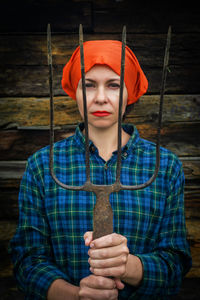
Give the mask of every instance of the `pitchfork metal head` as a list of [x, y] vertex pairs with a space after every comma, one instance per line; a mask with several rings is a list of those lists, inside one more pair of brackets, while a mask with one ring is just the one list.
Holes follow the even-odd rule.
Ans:
[[78, 191], [85, 191], [94, 192], [96, 195], [96, 203], [94, 208], [93, 221], [93, 237], [94, 239], [113, 232], [113, 214], [109, 199], [109, 195], [113, 192], [117, 192], [121, 190], [136, 190], [143, 189], [151, 184], [155, 180], [159, 170], [160, 162], [160, 134], [162, 119], [163, 100], [169, 59], [169, 52], [171, 37], [171, 27], [169, 27], [168, 32], [164, 60], [161, 85], [160, 100], [157, 137], [156, 150], [156, 161], [154, 173], [149, 179], [149, 180], [139, 185], [127, 186], [129, 185], [122, 185], [120, 181], [121, 165], [121, 140], [122, 118], [123, 86], [124, 87], [125, 58], [126, 36], [126, 26], [123, 27], [122, 38], [121, 63], [120, 84], [119, 106], [118, 123], [118, 138], [117, 161], [116, 182], [111, 185], [97, 185], [92, 183], [90, 179], [89, 143], [88, 122], [86, 91], [84, 57], [83, 34], [82, 24], [79, 27], [79, 34], [80, 56], [83, 98], [84, 116], [85, 138], [85, 152], [86, 174], [86, 181], [84, 185], [80, 186], [75, 186], [67, 185], [59, 180], [55, 175], [54, 170], [53, 154], [54, 134], [54, 114], [53, 91], [52, 53], [51, 50], [51, 35], [50, 26], [48, 23], [47, 32], [48, 64], [49, 68], [49, 79], [50, 101], [50, 173], [55, 182], [64, 189]]

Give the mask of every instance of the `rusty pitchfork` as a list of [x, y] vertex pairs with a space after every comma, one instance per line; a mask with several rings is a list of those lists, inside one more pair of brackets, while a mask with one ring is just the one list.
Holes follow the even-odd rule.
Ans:
[[92, 183], [90, 179], [89, 143], [88, 126], [87, 103], [86, 95], [85, 76], [84, 58], [83, 39], [83, 32], [82, 25], [79, 26], [79, 40], [81, 59], [81, 65], [82, 87], [83, 92], [84, 114], [85, 140], [85, 151], [86, 173], [86, 181], [84, 185], [80, 186], [75, 186], [67, 185], [56, 178], [54, 171], [53, 147], [54, 143], [54, 113], [53, 90], [52, 52], [51, 49], [51, 33], [50, 24], [48, 24], [47, 31], [48, 64], [49, 68], [49, 79], [50, 101], [50, 173], [55, 182], [64, 189], [78, 191], [86, 191], [96, 193], [96, 203], [93, 212], [93, 239], [95, 239], [113, 232], [113, 211], [109, 199], [109, 195], [114, 192], [118, 192], [121, 190], [136, 190], [143, 189], [151, 184], [156, 179], [160, 165], [160, 134], [162, 119], [163, 102], [169, 58], [169, 52], [171, 37], [171, 27], [169, 27], [167, 37], [162, 75], [159, 110], [157, 135], [156, 152], [156, 161], [154, 173], [145, 183], [131, 186], [127, 185], [122, 185], [120, 181], [121, 163], [121, 131], [123, 90], [124, 82], [125, 58], [126, 32], [126, 26], [123, 27], [122, 38], [121, 64], [120, 87], [119, 103], [118, 126], [118, 137], [117, 160], [116, 180], [114, 184], [108, 185], [97, 185]]

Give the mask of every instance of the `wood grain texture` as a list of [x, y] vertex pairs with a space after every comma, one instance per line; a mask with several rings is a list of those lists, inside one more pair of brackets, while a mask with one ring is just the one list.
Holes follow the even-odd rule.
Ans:
[[[19, 130], [15, 129], [9, 130], [0, 130], [0, 160], [21, 160], [26, 159], [35, 152], [41, 148], [49, 145], [49, 132], [47, 128], [43, 129], [40, 127], [27, 127]], [[161, 146], [162, 146], [170, 150], [179, 156], [192, 157], [198, 157], [200, 150], [200, 138], [199, 134], [200, 128], [200, 123], [190, 122], [187, 124], [180, 122], [167, 124], [163, 127], [162, 131], [161, 142]], [[139, 130], [140, 136], [151, 141], [156, 142], [156, 133], [157, 131], [156, 124], [138, 124], [137, 129]], [[61, 128], [55, 130], [55, 141], [63, 139], [73, 134], [74, 132], [74, 125], [67, 127]]]
[[[180, 6], [175, 2], [171, 6], [169, 2], [163, 6], [161, 2], [148, 2], [143, 5], [139, 2], [137, 3], [130, 0], [122, 1], [105, 1], [98, 0], [94, 2], [94, 31], [101, 32], [121, 32], [122, 24], [126, 24], [129, 29], [133, 32], [165, 32], [170, 24], [175, 28], [176, 32], [192, 32], [196, 31], [199, 32], [198, 15], [199, 11], [199, 7], [196, 5], [188, 7], [186, 3]], [[104, 24], [102, 26], [102, 20], [104, 20]]]
[[[47, 56], [46, 35], [30, 35], [0, 35], [0, 63], [2, 71], [0, 74], [0, 95], [4, 95], [11, 96], [15, 95], [26, 96], [47, 96], [49, 92], [48, 89], [48, 77]], [[172, 35], [172, 44], [170, 50], [170, 72], [168, 75], [166, 89], [167, 93], [181, 94], [198, 93], [199, 89], [198, 79], [200, 74], [198, 66], [200, 62], [200, 56], [199, 52], [200, 38], [196, 32], [191, 34], [176, 34]], [[127, 34], [127, 43], [135, 53], [149, 81], [148, 93], [152, 94], [159, 93], [160, 89], [163, 59], [164, 57], [164, 50], [166, 39], [166, 34], [130, 34]], [[78, 44], [78, 35], [77, 34], [59, 35], [52, 36], [53, 69], [54, 79], [54, 93], [56, 96], [65, 94], [61, 86], [61, 80], [63, 67], [69, 59], [72, 53]], [[84, 35], [85, 40], [108, 39], [116, 39], [121, 40], [121, 34], [110, 34], [88, 34]]]
[[[49, 126], [49, 98], [21, 97], [4, 97], [0, 99], [0, 113], [1, 111], [0, 127], [5, 129], [8, 124], [10, 129], [12, 124], [16, 127], [41, 126]], [[163, 124], [173, 122], [200, 122], [200, 95], [166, 95], [164, 99], [163, 120]], [[156, 122], [158, 116], [159, 102], [159, 95], [145, 95], [140, 98], [139, 102], [135, 104], [133, 111], [128, 114], [126, 120], [128, 122], [132, 122], [136, 124]], [[81, 118], [75, 101], [67, 97], [54, 97], [55, 117], [55, 125], [59, 126], [76, 124], [81, 121]]]
[[50, 22], [52, 25], [54, 31], [77, 31], [79, 23], [83, 23], [86, 29], [92, 29], [92, 8], [91, 1], [84, 1], [84, 6], [81, 2], [73, 1], [74, 0], [68, 1], [59, 0], [57, 1], [38, 1], [34, 0], [28, 1], [22, 1], [24, 0], [18, 2], [20, 3], [12, 2], [13, 3], [3, 2], [1, 5], [0, 32], [15, 32], [19, 33], [24, 32], [33, 32], [33, 33], [46, 31], [47, 24]]
[[53, 1], [32, 0], [30, 1], [21, 1], [18, 3], [13, 2], [11, 6], [9, 2], [3, 2], [1, 5], [1, 20], [0, 24], [1, 32], [45, 32], [47, 22], [51, 22], [55, 32], [72, 31], [77, 30], [79, 23], [82, 23], [87, 31], [100, 32], [121, 32], [123, 24], [126, 24], [132, 32], [165, 32], [170, 23], [175, 28], [177, 32], [199, 32], [199, 6], [194, 4], [189, 6], [184, 3], [180, 5], [175, 2], [171, 5], [167, 3], [163, 6], [162, 2], [150, 2], [143, 5], [139, 2], [134, 2], [131, 0], [118, 1], [114, 0], [78, 0], [65, 1], [61, 0]]

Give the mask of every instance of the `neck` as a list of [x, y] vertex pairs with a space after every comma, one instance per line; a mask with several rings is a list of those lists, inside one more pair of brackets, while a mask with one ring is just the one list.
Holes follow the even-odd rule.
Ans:
[[[118, 144], [118, 136], [117, 138], [118, 127], [117, 129], [118, 124], [116, 124], [111, 127], [104, 129], [106, 128], [98, 128], [89, 126], [89, 137], [93, 142], [98, 149], [99, 153], [99, 154], [105, 161], [109, 160], [112, 155], [113, 151], [117, 150]], [[122, 128], [121, 136], [122, 134], [122, 147], [125, 145], [130, 137]]]

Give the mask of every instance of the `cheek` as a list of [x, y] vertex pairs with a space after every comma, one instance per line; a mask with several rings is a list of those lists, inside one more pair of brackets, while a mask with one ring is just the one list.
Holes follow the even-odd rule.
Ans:
[[115, 90], [109, 89], [106, 92], [106, 96], [109, 101], [111, 106], [112, 106], [115, 111], [116, 114], [118, 114], [119, 98], [119, 90]]
[[83, 117], [83, 103], [82, 90], [78, 88], [77, 87], [76, 94], [76, 100], [79, 111], [82, 117]]
[[[82, 89], [78, 88], [77, 87], [76, 96], [76, 100], [77, 104], [80, 114], [82, 117], [83, 119], [84, 117], [84, 107], [83, 100]], [[89, 109], [92, 101], [91, 100], [91, 97], [92, 99], [91, 93], [86, 92], [87, 108], [88, 111]]]
[[[118, 116], [119, 99], [119, 90], [117, 91], [111, 91], [109, 99], [111, 100], [112, 106], [113, 106], [115, 110], [115, 114]], [[126, 109], [128, 96], [127, 91], [125, 88], [123, 95], [122, 111], [122, 115], [123, 115]]]
[[122, 114], [124, 114], [125, 111], [127, 106], [127, 98], [123, 100]]
[[126, 86], [124, 87], [123, 98], [123, 107], [122, 112], [124, 115], [124, 111], [125, 112], [128, 100], [128, 92]]

